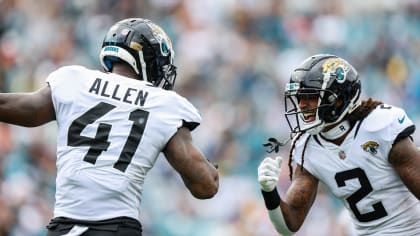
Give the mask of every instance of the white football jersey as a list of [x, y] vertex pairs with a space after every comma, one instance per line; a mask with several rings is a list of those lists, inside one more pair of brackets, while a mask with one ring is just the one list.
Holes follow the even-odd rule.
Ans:
[[140, 203], [142, 195], [142, 190], [146, 175], [155, 163], [158, 156], [169, 140], [181, 126], [185, 126], [193, 130], [202, 120], [197, 110], [184, 98], [173, 91], [169, 91], [158, 88], [147, 82], [141, 81], [110, 73], [105, 73], [95, 70], [89, 70], [80, 66], [67, 66], [56, 70], [48, 76], [47, 81], [51, 88], [53, 101], [58, 125], [57, 150], [57, 172], [54, 217], [67, 217], [82, 220], [100, 220], [123, 216], [129, 217], [140, 220]]
[[306, 139], [310, 137], [305, 152], [303, 163], [303, 167], [327, 186], [334, 195], [343, 201], [344, 205], [350, 212], [358, 235], [388, 235], [399, 236], [420, 235], [420, 202], [405, 186], [392, 166], [388, 161], [388, 156], [394, 142], [400, 137], [406, 137], [414, 132], [415, 128], [412, 122], [402, 109], [387, 105], [381, 105], [374, 110], [362, 121], [357, 122], [340, 146], [327, 141], [318, 135], [312, 136], [305, 134], [297, 140], [296, 147], [293, 153], [293, 160], [302, 166], [302, 153]]

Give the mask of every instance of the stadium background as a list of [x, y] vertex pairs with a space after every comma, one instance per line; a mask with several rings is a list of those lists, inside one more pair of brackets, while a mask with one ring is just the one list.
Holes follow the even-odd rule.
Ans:
[[[193, 199], [162, 157], [146, 180], [142, 210], [144, 235], [181, 236], [241, 236], [276, 235], [268, 220], [258, 186], [256, 173], [258, 164], [266, 154], [261, 144], [269, 137], [286, 138], [289, 130], [283, 115], [283, 89], [292, 68], [309, 55], [317, 53], [333, 53], [345, 58], [358, 69], [362, 80], [364, 98], [371, 96], [387, 103], [404, 107], [416, 125], [420, 120], [420, 53], [420, 0], [354, 0], [350, 1], [312, 0], [303, 1], [283, 0], [150, 0], [146, 1], [122, 0], [73, 0], [0, 0], [0, 92], [33, 91], [44, 84], [47, 74], [62, 65], [77, 64], [99, 69], [98, 55], [104, 34], [113, 22], [130, 16], [149, 18], [162, 26], [173, 40], [179, 74], [175, 90], [188, 98], [201, 112], [204, 123], [193, 133], [197, 143], [211, 160], [220, 163], [220, 190], [214, 199], [203, 201]], [[56, 126], [53, 122], [42, 127], [29, 129], [0, 123], [0, 235], [36, 236], [45, 234], [45, 226], [51, 216], [54, 199]], [[341, 228], [349, 225], [342, 216], [342, 206], [321, 187], [315, 203], [302, 229], [297, 235], [349, 235]], [[286, 189], [289, 183], [287, 167], [280, 180], [281, 189]], [[418, 131], [414, 140], [420, 145], [420, 137]], [[281, 148], [281, 155], [287, 156], [287, 148]]]

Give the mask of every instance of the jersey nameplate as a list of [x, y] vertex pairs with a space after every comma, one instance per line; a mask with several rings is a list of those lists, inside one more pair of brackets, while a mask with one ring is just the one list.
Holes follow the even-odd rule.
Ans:
[[109, 83], [109, 81], [104, 81], [100, 78], [96, 78], [90, 88], [89, 92], [100, 96], [110, 98], [119, 101], [140, 106], [144, 106], [149, 92], [134, 88], [126, 87], [120, 88], [120, 84]]

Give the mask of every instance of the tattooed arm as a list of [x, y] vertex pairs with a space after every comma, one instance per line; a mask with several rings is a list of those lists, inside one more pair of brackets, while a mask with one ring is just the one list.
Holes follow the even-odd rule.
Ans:
[[303, 168], [303, 169], [298, 165], [293, 176], [294, 176], [292, 183], [288, 190], [284, 199], [280, 201], [280, 207], [284, 217], [286, 223], [291, 231], [295, 232], [299, 230], [303, 223], [316, 197], [318, 185], [318, 181], [316, 178]]
[[218, 175], [217, 170], [214, 165], [207, 161], [207, 160], [198, 148], [193, 143], [190, 131], [186, 128], [180, 128], [175, 135], [171, 138], [163, 151], [168, 161], [172, 166], [181, 176], [186, 186], [195, 197], [201, 199], [211, 198], [217, 193], [219, 184], [218, 181]]
[[319, 182], [316, 178], [303, 168], [298, 165], [295, 171], [291, 186], [289, 188], [284, 199], [281, 199], [276, 188], [281, 168], [282, 157], [279, 156], [274, 159], [268, 157], [263, 160], [258, 169], [258, 178], [267, 211], [270, 219], [277, 232], [285, 236], [291, 235], [299, 230], [315, 199]]
[[388, 157], [389, 162], [392, 164], [396, 171], [399, 175], [401, 179], [410, 191], [420, 200], [420, 185], [417, 183], [420, 183], [420, 150], [417, 148], [409, 137], [407, 137], [394, 144], [392, 148]]

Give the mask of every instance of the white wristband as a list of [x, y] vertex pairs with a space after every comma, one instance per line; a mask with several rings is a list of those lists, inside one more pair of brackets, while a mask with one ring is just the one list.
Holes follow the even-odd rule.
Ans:
[[285, 222], [280, 206], [272, 210], [267, 210], [270, 219], [277, 232], [285, 236], [293, 235], [294, 232], [290, 231], [288, 227]]

